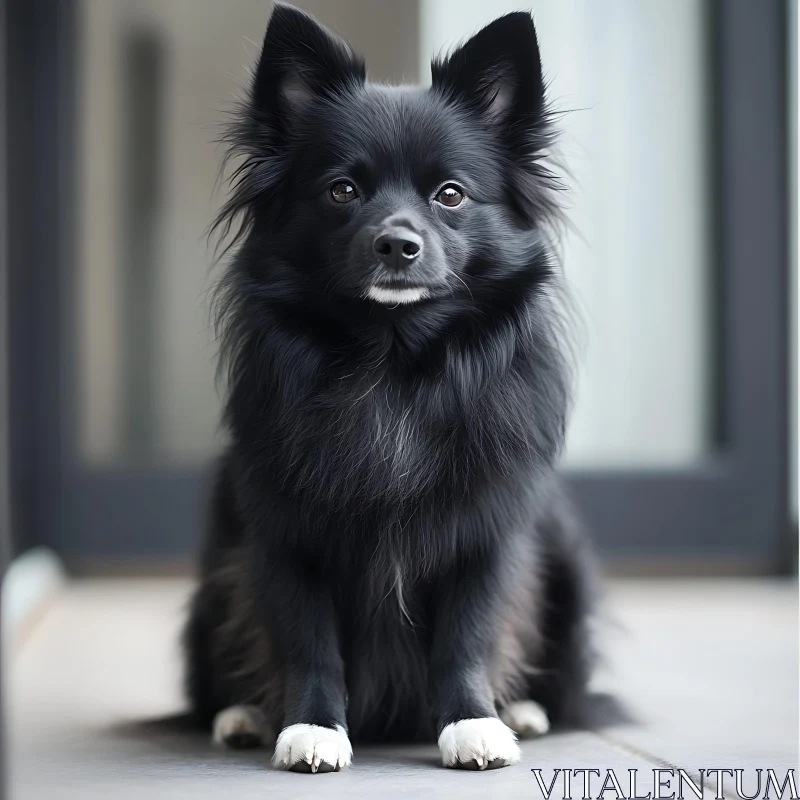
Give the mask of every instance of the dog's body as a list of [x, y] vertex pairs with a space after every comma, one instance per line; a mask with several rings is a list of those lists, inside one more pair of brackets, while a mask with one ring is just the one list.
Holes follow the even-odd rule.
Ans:
[[229, 389], [226, 417], [233, 441], [219, 469], [201, 578], [187, 631], [189, 694], [196, 714], [230, 744], [258, 743], [268, 726], [281, 730], [274, 760], [281, 767], [322, 771], [349, 763], [349, 737], [363, 740], [438, 738], [446, 765], [499, 766], [519, 759], [516, 741], [498, 714], [521, 734], [543, 732], [548, 723], [578, 719], [591, 661], [585, 627], [591, 581], [584, 545], [572, 524], [552, 469], [564, 437], [569, 381], [563, 337], [553, 297], [559, 286], [544, 232], [551, 213], [550, 178], [538, 159], [550, 138], [535, 32], [528, 14], [504, 16], [434, 68], [432, 90], [365, 85], [363, 66], [342, 43], [293, 8], [275, 6], [247, 110], [232, 138], [246, 159], [222, 222], [244, 213], [240, 246], [221, 289], [220, 306]]

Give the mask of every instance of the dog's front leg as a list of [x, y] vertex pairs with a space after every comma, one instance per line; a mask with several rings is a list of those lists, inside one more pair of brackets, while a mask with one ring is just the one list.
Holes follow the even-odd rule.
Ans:
[[351, 763], [352, 751], [346, 728], [346, 694], [343, 662], [339, 645], [335, 612], [328, 587], [320, 575], [303, 563], [295, 554], [269, 553], [258, 583], [269, 618], [268, 622], [277, 640], [284, 665], [285, 683], [283, 728], [277, 739], [273, 760], [276, 768], [306, 772], [335, 772]]
[[489, 769], [516, 763], [521, 755], [514, 733], [498, 718], [489, 676], [489, 669], [496, 642], [504, 580], [508, 577], [499, 556], [476, 557], [454, 568], [440, 581], [429, 672], [429, 686], [433, 713], [439, 736], [438, 741], [445, 766], [472, 769]]

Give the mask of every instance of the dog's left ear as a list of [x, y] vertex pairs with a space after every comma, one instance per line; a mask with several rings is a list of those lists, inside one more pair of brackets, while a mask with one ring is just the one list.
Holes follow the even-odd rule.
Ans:
[[514, 12], [495, 20], [445, 58], [432, 62], [432, 87], [454, 100], [467, 103], [490, 121], [500, 125], [535, 124], [544, 109], [545, 94], [538, 43], [532, 17], [528, 12]]

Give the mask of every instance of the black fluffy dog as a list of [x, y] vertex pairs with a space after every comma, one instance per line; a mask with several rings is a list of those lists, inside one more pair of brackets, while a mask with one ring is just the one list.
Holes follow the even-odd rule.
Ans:
[[273, 762], [280, 768], [317, 772], [342, 768], [351, 762], [351, 740], [438, 739], [445, 765], [484, 769], [514, 763], [521, 757], [516, 738], [579, 720], [591, 661], [586, 633], [590, 578], [584, 546], [569, 519], [552, 470], [564, 438], [570, 379], [557, 307], [558, 271], [548, 247], [557, 183], [542, 161], [552, 137], [535, 30], [530, 15], [516, 12], [495, 21], [434, 67], [431, 89], [366, 84], [364, 65], [346, 45], [295, 8], [275, 5], [248, 101], [230, 137], [234, 153], [243, 157], [219, 225], [237, 224], [235, 257], [220, 288], [219, 309], [228, 392], [225, 420], [233, 438], [217, 478], [201, 580], [187, 628], [188, 690], [197, 719], [213, 727], [215, 738], [232, 746], [258, 745], [279, 730]]

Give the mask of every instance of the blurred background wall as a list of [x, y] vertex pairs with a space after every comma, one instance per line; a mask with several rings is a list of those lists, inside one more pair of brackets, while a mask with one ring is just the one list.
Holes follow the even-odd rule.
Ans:
[[[569, 466], [679, 466], [702, 458], [710, 442], [709, 361], [714, 333], [709, 316], [708, 282], [713, 263], [708, 159], [710, 121], [707, 4], [693, 1], [619, 0], [610, 4], [541, 0], [533, 5], [554, 109], [563, 112], [559, 152], [571, 191], [565, 198], [572, 226], [563, 243], [563, 259], [583, 321], [582, 372], [566, 458]], [[237, 98], [242, 96], [269, 13], [264, 0], [180, 0], [125, 3], [85, 0], [80, 5], [79, 126], [80, 444], [91, 460], [147, 459], [192, 461], [215, 452], [219, 401], [209, 369], [213, 354], [206, 299], [211, 255], [203, 233], [225, 191], [214, 189], [221, 153], [214, 140]], [[365, 55], [371, 79], [398, 82], [430, 81], [429, 58], [519, 4], [432, 0], [402, 3], [337, 1], [300, 4], [351, 41]]]
[[[789, 511], [789, 366], [790, 213], [789, 116], [792, 3], [688, 0], [533, 0], [550, 96], [564, 134], [554, 155], [571, 190], [564, 196], [570, 223], [561, 249], [581, 319], [580, 376], [565, 463], [580, 507], [608, 558], [683, 570], [688, 565], [752, 571], [787, 569], [795, 542]], [[8, 145], [30, 209], [50, 196], [38, 228], [20, 228], [11, 244], [12, 354], [19, 385], [12, 393], [12, 465], [18, 493], [17, 549], [46, 542], [77, 565], [187, 563], [199, 532], [204, 474], [223, 443], [207, 295], [217, 268], [204, 232], [226, 192], [218, 180], [222, 152], [215, 142], [236, 101], [244, 95], [271, 8], [268, 0], [73, 0], [57, 3], [12, 1], [9, 66], [18, 73], [11, 104], [20, 111]], [[297, 4], [352, 42], [375, 81], [428, 82], [430, 57], [520, 4], [507, 0], [298, 0]], [[53, 243], [33, 247], [23, 237], [48, 235]], [[26, 165], [39, 164], [32, 181], [22, 174]], [[754, 242], [741, 238], [748, 225]]]

